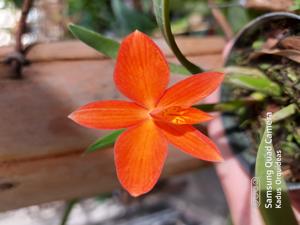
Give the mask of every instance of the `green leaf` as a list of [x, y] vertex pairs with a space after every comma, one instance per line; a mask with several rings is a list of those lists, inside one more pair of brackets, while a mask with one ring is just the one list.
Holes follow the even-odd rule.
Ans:
[[196, 74], [202, 72], [203, 72], [203, 70], [188, 60], [183, 54], [180, 50], [176, 43], [175, 39], [172, 33], [171, 28], [169, 14], [169, 0], [153, 0], [155, 16], [159, 27], [165, 38], [167, 43], [177, 58], [185, 68], [189, 70], [192, 74]]
[[272, 82], [268, 79], [260, 78], [258, 79], [254, 77], [241, 75], [243, 76], [237, 75], [233, 75], [235, 76], [230, 76], [228, 79], [229, 82], [238, 86], [239, 86], [250, 89], [251, 90], [259, 91], [268, 95], [275, 96], [280, 96], [280, 89], [277, 84], [276, 84]]
[[290, 8], [291, 11], [295, 11], [300, 9], [300, 0], [293, 0], [293, 4]]
[[176, 20], [172, 22], [171, 23], [171, 29], [174, 35], [175, 34], [180, 34], [184, 33], [188, 31], [190, 25], [189, 24], [189, 19], [187, 16]]
[[[258, 190], [260, 202], [259, 208], [266, 225], [284, 225], [282, 224], [296, 225], [298, 224], [292, 211], [291, 204], [289, 199], [287, 187], [284, 180], [281, 172], [281, 168], [275, 155], [271, 139], [271, 126], [267, 121], [258, 151], [257, 155], [255, 172], [257, 181], [258, 182], [256, 186]], [[279, 198], [281, 202], [281, 207], [276, 209], [276, 205], [279, 206]], [[280, 153], [281, 154], [279, 150], [276, 151], [279, 160]]]
[[276, 112], [272, 115], [272, 119], [273, 123], [274, 123], [289, 117], [290, 116], [291, 116], [296, 113], [297, 109], [297, 108], [296, 104], [291, 104], [289, 105], [285, 107], [284, 107], [278, 111]]
[[69, 27], [70, 30], [75, 37], [94, 49], [108, 57], [112, 58], [116, 58], [118, 53], [119, 47], [120, 44], [116, 41], [105, 37], [100, 34], [93, 31], [85, 28], [81, 26], [70, 24]]
[[227, 67], [226, 70], [225, 82], [241, 87], [256, 91], [258, 91], [268, 95], [275, 96], [280, 96], [281, 94], [281, 90], [280, 86], [276, 83], [272, 81], [266, 76], [263, 73], [256, 69], [245, 67]]
[[114, 131], [111, 133], [107, 135], [102, 137], [94, 142], [94, 143], [87, 148], [85, 152], [88, 153], [94, 152], [98, 150], [102, 149], [106, 147], [112, 146], [115, 142], [116, 140], [119, 136], [124, 130], [122, 129], [120, 130]]
[[173, 63], [169, 63], [169, 65], [171, 72], [175, 74], [186, 75], [191, 75], [191, 73], [184, 67], [180, 65]]
[[250, 99], [248, 100], [235, 100], [226, 102], [222, 102], [207, 104], [194, 105], [193, 107], [208, 112], [231, 112], [238, 113], [241, 108], [246, 107], [250, 107], [263, 101], [261, 100]]
[[60, 225], [65, 225], [67, 224], [71, 213], [74, 207], [79, 201], [78, 199], [73, 199], [71, 200], [67, 202], [66, 201], [66, 206], [63, 213], [63, 216], [60, 222]]
[[[75, 37], [92, 48], [108, 57], [115, 59], [117, 56], [120, 44], [116, 41], [103, 36], [93, 31], [78, 25], [70, 24], [69, 27], [70, 30]], [[183, 66], [172, 63], [169, 63], [169, 66], [172, 73], [177, 74], [186, 75], [190, 74]]]

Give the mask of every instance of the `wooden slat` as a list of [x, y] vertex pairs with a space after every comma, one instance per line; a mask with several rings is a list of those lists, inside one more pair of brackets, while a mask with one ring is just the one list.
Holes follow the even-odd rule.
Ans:
[[[79, 106], [95, 100], [108, 99], [119, 99], [123, 97], [117, 92], [112, 80], [114, 61], [98, 56], [89, 58], [88, 54], [93, 55], [94, 51], [78, 42], [72, 44], [72, 52], [86, 52], [79, 58], [73, 58], [64, 52], [71, 47], [63, 49], [52, 46], [65, 46], [65, 43], [50, 44], [47, 51], [47, 45], [43, 45], [36, 53], [32, 54], [33, 63], [24, 70], [24, 80], [12, 80], [7, 78], [9, 71], [6, 66], [0, 65], [0, 202], [0, 210], [6, 210], [39, 203], [82, 196], [88, 196], [109, 191], [118, 186], [115, 173], [112, 148], [90, 155], [82, 156], [82, 151], [95, 139], [106, 132], [87, 129], [79, 126], [67, 119], [67, 115]], [[165, 176], [196, 168], [204, 164], [200, 161], [188, 156], [172, 150], [165, 168]], [[183, 40], [187, 47], [185, 51], [193, 55], [190, 59], [208, 69], [220, 67], [222, 63], [221, 52], [207, 53], [207, 49], [196, 53], [192, 45]], [[173, 76], [173, 81], [184, 78], [181, 76]], [[173, 56], [169, 56], [169, 61], [176, 61]], [[41, 52], [40, 58], [35, 58]]]
[[[100, 54], [93, 49], [85, 46], [86, 45], [82, 43], [77, 41], [66, 41], [62, 43], [58, 43], [38, 44], [33, 47], [27, 55], [27, 57], [29, 60], [34, 62], [39, 61], [64, 60], [84, 59], [88, 59], [103, 58], [104, 56]], [[180, 37], [176, 39], [180, 48], [183, 49], [184, 54], [188, 56], [209, 54], [220, 53], [224, 45], [224, 39], [220, 37], [213, 37], [198, 39], [200, 38], [188, 37], [190, 38], [185, 37], [185, 38]], [[161, 39], [157, 39], [156, 42], [164, 52], [166, 56], [171, 56], [173, 55], [170, 49], [167, 45], [165, 41]]]
[[[1, 165], [0, 174], [0, 211], [1, 211], [57, 200], [74, 198], [75, 197], [87, 197], [96, 195], [102, 193], [110, 192], [115, 188], [119, 187], [114, 167], [113, 153], [113, 149], [108, 149], [83, 156], [81, 153], [76, 153], [46, 158], [24, 161], [16, 163], [6, 163]], [[165, 166], [164, 177], [187, 171], [196, 169], [204, 165], [200, 160], [196, 160], [178, 151], [170, 151], [168, 159]]]
[[[105, 57], [100, 54], [93, 49], [78, 41], [64, 41], [66, 42], [61, 42], [43, 43], [35, 44], [26, 55], [27, 59], [32, 62], [51, 61], [59, 60], [94, 59], [100, 59]], [[201, 39], [193, 37], [179, 37], [176, 39], [179, 46], [183, 51], [184, 54], [188, 56], [196, 56], [210, 54], [220, 53], [222, 50], [225, 43], [223, 37], [213, 36], [211, 37], [201, 38]], [[174, 56], [164, 40], [160, 39], [155, 39], [156, 42], [164, 52], [166, 56]], [[13, 51], [13, 47], [2, 47], [0, 50], [0, 60], [4, 58], [7, 54]]]

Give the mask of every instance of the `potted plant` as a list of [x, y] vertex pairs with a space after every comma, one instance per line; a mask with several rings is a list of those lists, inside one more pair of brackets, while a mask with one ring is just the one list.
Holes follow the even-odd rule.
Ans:
[[[263, 224], [256, 207], [250, 207], [251, 202], [256, 195], [264, 201], [268, 200], [264, 195], [270, 191], [274, 202], [278, 195], [271, 193], [276, 192], [284, 193], [278, 202], [284, 201], [285, 205], [279, 210], [269, 210], [267, 205], [259, 206], [261, 213], [266, 224], [297, 224], [291, 208], [284, 179], [288, 182], [289, 190], [293, 190], [294, 195], [299, 188], [299, 73], [298, 69], [299, 57], [299, 18], [296, 14], [284, 13], [271, 13], [258, 18], [246, 26], [233, 41], [226, 47], [225, 52], [230, 52], [226, 58], [225, 71], [227, 75], [222, 90], [209, 99], [213, 104], [199, 106], [210, 110], [222, 112], [222, 118], [215, 119], [208, 127], [210, 135], [223, 151], [223, 155], [227, 160], [222, 164], [216, 165], [232, 213], [234, 224]], [[155, 6], [157, 20], [168, 44], [182, 64], [193, 74], [198, 73], [201, 69], [185, 58], [177, 46], [171, 31], [168, 16], [169, 1], [157, 0]], [[272, 161], [271, 172], [265, 164], [269, 157]], [[253, 206], [260, 205], [260, 199], [255, 199]], [[255, 173], [257, 177], [251, 180], [256, 163]], [[294, 207], [300, 202], [294, 197]], [[268, 125], [268, 117], [265, 121], [266, 115], [270, 117], [270, 129]], [[277, 175], [269, 175], [268, 172], [276, 173]], [[271, 141], [266, 142], [268, 135]], [[272, 149], [270, 154], [267, 149]], [[281, 170], [283, 170], [283, 180]]]
[[[265, 146], [261, 141], [266, 135], [265, 125], [262, 119], [267, 112], [275, 112], [270, 120], [274, 122], [274, 137], [276, 141], [274, 144], [283, 147], [283, 171], [287, 174], [284, 166], [288, 165], [292, 176], [285, 176], [286, 180], [295, 184], [289, 185], [290, 189], [298, 188], [297, 179], [297, 169], [294, 173], [293, 166], [297, 167], [299, 147], [298, 125], [299, 121], [299, 99], [297, 95], [293, 95], [293, 91], [297, 91], [299, 79], [298, 75], [297, 58], [298, 50], [294, 48], [298, 42], [299, 25], [297, 26], [299, 19], [295, 14], [276, 13], [260, 17], [245, 27], [232, 43], [230, 50], [230, 55], [227, 60], [225, 71], [227, 75], [226, 81], [221, 91], [212, 96], [209, 100], [215, 103], [199, 106], [199, 108], [222, 112], [222, 118], [215, 119], [208, 128], [211, 136], [223, 151], [226, 162], [217, 166], [217, 170], [220, 176], [233, 216], [234, 224], [262, 224], [262, 221], [255, 207], [250, 211], [251, 192], [253, 182], [250, 181], [251, 173], [254, 167], [255, 157], [251, 157], [251, 152], [256, 154], [255, 150], [259, 149], [258, 162], [262, 162], [260, 153]], [[168, 9], [169, 1], [156, 0], [154, 4], [156, 15], [158, 22], [167, 42], [179, 60], [191, 74], [198, 73], [203, 70], [185, 58], [178, 48], [172, 34], [168, 18], [169, 14]], [[115, 53], [118, 48], [116, 43], [89, 31], [72, 25], [71, 30], [79, 39], [98, 50], [111, 57], [115, 57]], [[118, 134], [113, 133], [95, 144], [90, 151], [108, 144], [113, 144]], [[289, 205], [280, 213], [286, 213], [286, 217], [293, 216]], [[285, 76], [291, 81], [280, 80], [280, 72], [287, 70]], [[91, 41], [92, 36], [96, 39], [101, 40], [102, 44], [98, 45]], [[257, 164], [256, 174], [263, 174], [265, 169], [259, 169]], [[185, 69], [177, 67], [181, 72], [186, 73]], [[290, 225], [295, 224], [296, 219], [292, 219]], [[287, 195], [283, 195], [283, 201], [288, 199]], [[282, 219], [275, 224], [281, 224]], [[222, 99], [218, 98], [221, 92]], [[239, 150], [244, 150], [241, 154]], [[232, 138], [231, 133], [235, 134]], [[113, 51], [106, 50], [113, 49]]]
[[[299, 155], [300, 151], [299, 132], [299, 82], [300, 78], [299, 67], [299, 60], [300, 52], [297, 43], [299, 43], [299, 16], [289, 13], [270, 13], [256, 19], [246, 26], [229, 45], [225, 54], [228, 76], [232, 76], [227, 84], [223, 85], [220, 92], [211, 97], [211, 101], [232, 102], [237, 99], [247, 99], [248, 103], [238, 108], [233, 112], [222, 113], [222, 117], [212, 122], [209, 127], [210, 134], [216, 142], [220, 145], [229, 160], [222, 165], [217, 165], [217, 170], [220, 176], [232, 213], [235, 224], [261, 224], [258, 213], [251, 209], [251, 193], [253, 189], [251, 179], [254, 175], [254, 171], [257, 150], [260, 142], [259, 134], [262, 133], [264, 116], [268, 112], [273, 112], [273, 144], [275, 149], [279, 149], [282, 153], [282, 171], [292, 198], [293, 206], [299, 210], [299, 191], [300, 185], [299, 181], [300, 163]], [[280, 113], [274, 113], [280, 109]], [[246, 206], [251, 210], [245, 210]]]

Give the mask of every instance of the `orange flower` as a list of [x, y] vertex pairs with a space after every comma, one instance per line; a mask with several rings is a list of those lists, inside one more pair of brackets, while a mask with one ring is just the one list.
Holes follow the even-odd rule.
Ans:
[[169, 70], [168, 65], [161, 51], [149, 37], [139, 31], [135, 31], [122, 41], [119, 52], [114, 75], [114, 80], [118, 89], [133, 102], [114, 100], [93, 102], [82, 107], [72, 113], [69, 117], [79, 124], [90, 128], [105, 129], [111, 129], [128, 128], [119, 137], [115, 144], [115, 162], [118, 177], [123, 187], [133, 196], [138, 196], [150, 191], [156, 183], [161, 173], [167, 154], [167, 146], [168, 142], [185, 152], [199, 159], [211, 161], [220, 161], [222, 158], [215, 144], [192, 125], [212, 119], [210, 115], [191, 106], [210, 94], [219, 86], [223, 79], [223, 74], [216, 72], [208, 72], [192, 76], [167, 89], [169, 78]]

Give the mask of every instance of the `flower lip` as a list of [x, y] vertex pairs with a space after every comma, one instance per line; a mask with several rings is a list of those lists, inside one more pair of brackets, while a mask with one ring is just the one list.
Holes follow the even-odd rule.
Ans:
[[190, 107], [172, 106], [171, 107], [163, 108], [157, 108], [153, 110], [149, 113], [153, 119], [163, 122], [166, 122], [179, 125], [186, 124], [195, 124], [213, 119], [214, 118], [210, 115], [202, 111], [195, 108]]

